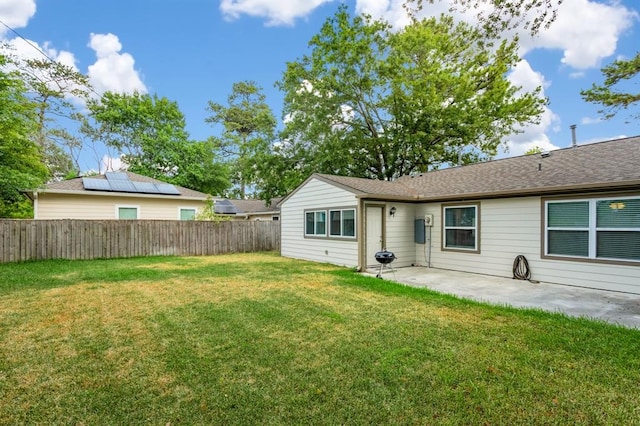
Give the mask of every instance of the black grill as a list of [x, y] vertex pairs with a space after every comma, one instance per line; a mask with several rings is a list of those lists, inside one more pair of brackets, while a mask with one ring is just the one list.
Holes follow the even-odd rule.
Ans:
[[388, 264], [394, 261], [396, 258], [393, 252], [387, 251], [388, 250], [384, 250], [376, 253], [375, 252], [375, 257], [376, 261], [382, 264]]
[[[378, 274], [376, 275], [378, 278], [382, 278], [382, 270], [388, 266], [391, 267], [390, 265], [396, 258], [395, 253], [383, 249], [382, 251], [376, 252], [374, 256], [377, 262], [380, 263], [380, 268]], [[395, 272], [394, 275], [395, 277]], [[392, 269], [393, 272], [393, 268]]]

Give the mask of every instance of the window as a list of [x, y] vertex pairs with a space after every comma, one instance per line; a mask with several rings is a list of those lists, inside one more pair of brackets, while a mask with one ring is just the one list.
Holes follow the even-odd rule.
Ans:
[[478, 205], [458, 205], [454, 206], [443, 207], [444, 224], [443, 233], [443, 249], [478, 251], [478, 231], [477, 227], [478, 217]]
[[330, 224], [330, 236], [335, 237], [355, 237], [355, 209], [346, 209], [342, 210], [329, 210]]
[[194, 208], [180, 208], [179, 214], [180, 218], [180, 220], [195, 220], [196, 213], [196, 209]]
[[640, 261], [640, 197], [623, 197], [619, 198], [608, 198], [546, 202], [546, 228], [545, 255], [594, 259]]
[[138, 208], [136, 207], [117, 207], [118, 217], [118, 219], [138, 219]]
[[326, 211], [309, 211], [305, 213], [306, 220], [305, 229], [305, 235], [312, 236], [326, 236]]
[[305, 224], [305, 236], [310, 237], [347, 238], [356, 238], [356, 208], [334, 208], [336, 209], [318, 210], [309, 210], [304, 212]]

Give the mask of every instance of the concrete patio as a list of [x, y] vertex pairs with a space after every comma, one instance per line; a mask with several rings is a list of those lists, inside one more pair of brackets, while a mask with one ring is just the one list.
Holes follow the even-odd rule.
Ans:
[[[516, 307], [537, 308], [553, 312], [560, 312], [571, 316], [591, 318], [629, 327], [640, 329], [640, 295], [606, 291], [546, 283], [535, 283], [507, 278], [422, 267], [404, 267], [384, 270], [382, 275], [384, 279], [415, 287], [428, 288], [438, 292], [483, 302]], [[364, 273], [374, 276], [378, 273], [378, 269], [369, 269]]]

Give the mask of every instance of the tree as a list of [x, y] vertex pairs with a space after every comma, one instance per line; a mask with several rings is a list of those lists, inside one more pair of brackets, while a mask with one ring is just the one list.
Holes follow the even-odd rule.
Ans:
[[229, 160], [232, 172], [232, 182], [238, 187], [238, 195], [242, 198], [246, 198], [248, 186], [255, 185], [258, 178], [258, 164], [257, 157], [269, 151], [273, 140], [276, 123], [276, 119], [267, 103], [261, 87], [252, 81], [241, 81], [233, 84], [232, 91], [227, 100], [227, 106], [209, 100], [208, 109], [212, 114], [204, 120], [212, 124], [219, 124], [223, 126], [222, 136], [214, 139], [220, 153]]
[[22, 190], [33, 189], [44, 183], [47, 178], [47, 171], [42, 160], [42, 153], [38, 146], [33, 139], [36, 129], [36, 114], [35, 106], [26, 96], [26, 88], [17, 73], [7, 73], [1, 70], [7, 63], [6, 58], [0, 54], [0, 217], [31, 217], [30, 204], [22, 194]]
[[14, 63], [18, 68], [28, 89], [29, 96], [37, 107], [37, 131], [35, 135], [36, 141], [43, 151], [44, 160], [52, 178], [59, 179], [70, 174], [76, 174], [80, 171], [79, 157], [82, 146], [78, 140], [67, 130], [76, 119], [78, 106], [84, 104], [88, 98], [91, 88], [88, 77], [68, 66], [48, 59], [35, 59], [19, 60], [15, 59]]
[[221, 194], [228, 186], [226, 167], [216, 164], [211, 142], [191, 142], [185, 128], [185, 119], [177, 104], [167, 99], [140, 93], [122, 94], [107, 92], [99, 99], [88, 102], [89, 116], [94, 122], [85, 121], [81, 130], [83, 134], [92, 139], [102, 141], [108, 146], [122, 153], [122, 158], [130, 171], [211, 194]]
[[[640, 104], [640, 92], [636, 93], [630, 93], [629, 90], [625, 90], [624, 83], [631, 80], [636, 79], [636, 83], [640, 81], [640, 52], [638, 52], [634, 58], [627, 60], [618, 60], [609, 65], [602, 68], [602, 72], [605, 77], [603, 84], [599, 85], [593, 84], [590, 89], [581, 91], [583, 99], [590, 102], [602, 105], [605, 108], [598, 112], [606, 119], [610, 119], [622, 110], [626, 110], [634, 105]], [[636, 114], [632, 114], [631, 118], [640, 119], [640, 111]]]
[[[557, 8], [562, 4], [563, 0], [447, 0], [451, 12], [455, 11], [466, 12], [473, 11], [483, 31], [490, 36], [494, 36], [506, 30], [513, 30], [521, 27], [533, 35], [537, 34], [541, 29], [549, 28], [557, 16]], [[404, 4], [405, 9], [415, 18], [424, 7], [444, 0], [407, 0]]]
[[292, 167], [306, 177], [311, 171], [390, 180], [405, 174], [427, 171], [444, 165], [479, 161], [494, 156], [504, 137], [517, 132], [521, 125], [537, 122], [546, 100], [539, 96], [539, 90], [524, 94], [506, 78], [507, 73], [518, 61], [516, 41], [493, 44], [477, 30], [466, 24], [456, 24], [448, 17], [417, 21], [398, 32], [391, 32], [386, 23], [359, 16], [351, 18], [344, 6], [335, 15], [327, 20], [319, 33], [310, 42], [311, 54], [289, 64], [278, 86], [285, 92], [284, 112], [287, 121], [283, 135], [286, 148], [299, 162]]

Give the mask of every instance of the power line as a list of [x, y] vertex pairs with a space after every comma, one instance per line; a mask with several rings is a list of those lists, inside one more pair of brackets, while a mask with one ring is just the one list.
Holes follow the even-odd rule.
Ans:
[[30, 46], [36, 50], [46, 58], [50, 61], [54, 63], [58, 63], [57, 62], [29, 40], [24, 37], [14, 29], [1, 20], [0, 19], [0, 24], [1, 24], [16, 35], [18, 37], [24, 41]]
[[[8, 25], [0, 19], [0, 24], [1, 24], [37, 51], [53, 64], [58, 66], [60, 63], [51, 57], [38, 46], [34, 44], [29, 40], [24, 37], [13, 28]], [[88, 87], [89, 91], [96, 95], [99, 99], [102, 96], [97, 92], [95, 90], [89, 82]], [[37, 74], [33, 74], [35, 78], [37, 78], [41, 83], [45, 83]]]

